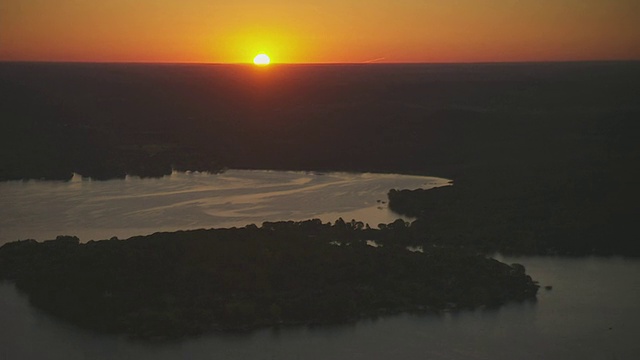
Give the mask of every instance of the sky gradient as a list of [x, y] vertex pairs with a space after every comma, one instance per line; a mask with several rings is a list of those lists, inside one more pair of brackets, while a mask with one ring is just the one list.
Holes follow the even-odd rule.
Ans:
[[640, 60], [640, 0], [457, 0], [297, 0], [237, 0], [226, 3], [208, 0], [3, 0], [0, 4], [0, 61], [173, 62], [249, 63], [257, 53], [266, 52], [274, 63], [407, 62], [480, 62], [602, 60]]

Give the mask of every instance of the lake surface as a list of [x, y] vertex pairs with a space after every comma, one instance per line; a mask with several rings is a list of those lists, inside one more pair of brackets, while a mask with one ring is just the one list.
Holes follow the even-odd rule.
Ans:
[[543, 285], [553, 285], [552, 291], [541, 289], [536, 303], [510, 304], [495, 310], [428, 315], [401, 315], [363, 321], [350, 325], [314, 328], [301, 327], [276, 330], [263, 330], [243, 335], [210, 335], [173, 344], [151, 345], [130, 342], [120, 338], [88, 333], [53, 319], [28, 305], [27, 299], [10, 284], [0, 284], [0, 358], [5, 359], [246, 359], [409, 359], [559, 359], [623, 359], [634, 360], [640, 358], [640, 343], [637, 338], [640, 328], [640, 261], [615, 258], [585, 258], [581, 259], [526, 257], [522, 258], [499, 258], [506, 262], [519, 262], [526, 266], [529, 273]]
[[[247, 334], [213, 334], [172, 344], [144, 344], [87, 332], [56, 320], [29, 305], [27, 298], [7, 282], [0, 285], [0, 359], [310, 359], [572, 359], [639, 359], [640, 355], [640, 261], [617, 258], [564, 258], [542, 257], [498, 258], [503, 262], [524, 264], [529, 274], [543, 286], [552, 285], [552, 290], [540, 289], [537, 302], [510, 304], [494, 310], [426, 315], [401, 315], [361, 321], [355, 324], [317, 328], [297, 327], [277, 330], [267, 329]], [[76, 178], [70, 182], [0, 182], [0, 243], [21, 238], [49, 239], [59, 234], [78, 235], [84, 240], [120, 237], [183, 228], [238, 226], [270, 220], [299, 220], [315, 217], [328, 221], [356, 218], [372, 224], [392, 221], [398, 217], [386, 208], [386, 192], [392, 188], [425, 188], [450, 185], [447, 179], [400, 175], [250, 171], [231, 170], [219, 175], [177, 173], [161, 179], [129, 178], [125, 180], [93, 181]]]
[[380, 223], [388, 223], [403, 217], [389, 211], [386, 204], [388, 191], [393, 188], [400, 189], [430, 188], [450, 185], [450, 181], [442, 178], [391, 174], [353, 173], [320, 173], [246, 170], [229, 170], [221, 174], [193, 173], [177, 173], [159, 179], [141, 179], [133, 176], [123, 180], [94, 181], [76, 176], [69, 182], [43, 181], [22, 181], [0, 182], [0, 243], [24, 239], [48, 240], [60, 235], [76, 235], [83, 241], [106, 239], [116, 236], [121, 238], [158, 232], [204, 228], [239, 227], [252, 223], [259, 225], [266, 221], [320, 219], [325, 222], [332, 222], [341, 217], [345, 220], [357, 219], [375, 227]]

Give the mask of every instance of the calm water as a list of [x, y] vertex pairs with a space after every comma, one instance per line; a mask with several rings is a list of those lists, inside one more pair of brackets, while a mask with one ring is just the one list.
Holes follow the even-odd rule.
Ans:
[[450, 185], [449, 180], [432, 177], [390, 174], [350, 173], [328, 173], [320, 174], [303, 172], [230, 170], [221, 174], [177, 173], [158, 179], [143, 179], [132, 177], [125, 180], [93, 181], [75, 177], [71, 182], [37, 181], [19, 182], [0, 182], [0, 244], [21, 239], [48, 240], [60, 235], [76, 235], [83, 241], [105, 239], [115, 236], [122, 238], [156, 232], [204, 228], [242, 226], [252, 223], [259, 225], [264, 221], [320, 219], [326, 222], [332, 222], [341, 217], [347, 221], [357, 219], [375, 227], [380, 223], [389, 223], [400, 217], [387, 209], [387, 193], [391, 188], [404, 189], [428, 188]]
[[29, 306], [25, 297], [7, 283], [0, 286], [0, 359], [283, 359], [563, 359], [639, 359], [640, 343], [637, 339], [640, 329], [640, 260], [590, 258], [580, 259], [552, 258], [501, 258], [502, 261], [523, 263], [530, 274], [544, 285], [553, 285], [552, 291], [541, 290], [537, 303], [512, 304], [493, 311], [465, 312], [440, 316], [423, 316], [403, 315], [365, 321], [352, 325], [310, 329], [303, 327], [280, 330], [264, 330], [246, 335], [213, 335], [169, 345], [147, 345], [129, 342], [123, 339], [87, 333], [56, 321]]
[[[552, 291], [541, 289], [536, 303], [510, 304], [496, 310], [425, 316], [403, 315], [363, 321], [351, 325], [315, 328], [298, 327], [279, 330], [265, 330], [243, 335], [210, 335], [173, 344], [151, 345], [131, 342], [121, 338], [89, 333], [57, 321], [29, 306], [27, 299], [8, 283], [0, 285], [0, 359], [390, 359], [639, 359], [640, 353], [640, 261], [615, 258], [590, 258], [578, 259], [530, 257], [513, 259], [499, 257], [501, 261], [522, 263], [541, 285], [553, 285]], [[448, 185], [445, 179], [391, 175], [333, 173], [324, 175], [292, 172], [230, 171], [220, 175], [177, 174], [161, 179], [132, 179], [98, 182], [76, 179], [71, 182], [1, 182], [0, 243], [20, 238], [47, 239], [61, 233], [79, 234], [83, 240], [96, 239], [180, 228], [234, 226], [267, 220], [321, 218], [326, 221], [354, 218], [374, 224], [391, 221], [397, 217], [385, 208], [386, 192], [391, 188], [423, 188]]]

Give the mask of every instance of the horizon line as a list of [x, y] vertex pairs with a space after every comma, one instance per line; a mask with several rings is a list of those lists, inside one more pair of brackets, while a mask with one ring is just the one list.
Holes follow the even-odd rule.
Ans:
[[[631, 62], [640, 62], [640, 59], [583, 59], [579, 60], [526, 60], [504, 61], [463, 61], [429, 62], [390, 62], [377, 61], [347, 62], [273, 62], [267, 66], [292, 65], [364, 65], [370, 66], [383, 65], [462, 65], [466, 64], [470, 65], [477, 64], [533, 64], [556, 63], [598, 63]], [[142, 65], [231, 65], [256, 66], [251, 62], [215, 62], [193, 61], [96, 61], [74, 60], [6, 60], [0, 59], [0, 63], [32, 63], [55, 64], [112, 64], [133, 65], [137, 64]]]

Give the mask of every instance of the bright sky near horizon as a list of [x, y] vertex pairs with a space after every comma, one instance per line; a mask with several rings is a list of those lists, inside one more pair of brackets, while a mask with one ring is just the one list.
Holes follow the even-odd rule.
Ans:
[[1, 0], [0, 5], [0, 61], [181, 62], [251, 63], [257, 53], [269, 54], [273, 63], [374, 62], [475, 62], [585, 60], [640, 60], [640, 0], [307, 0], [238, 0], [225, 2], [206, 0]]

